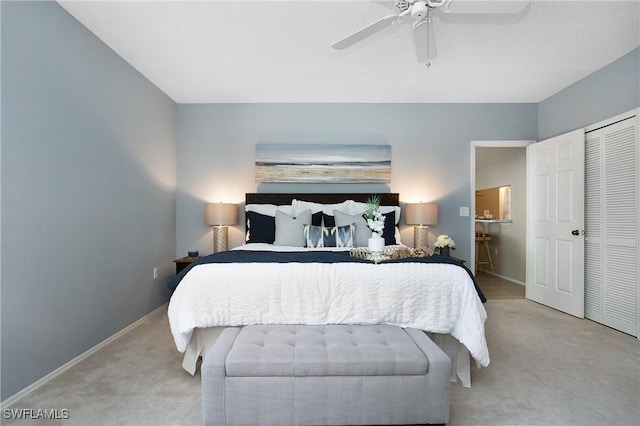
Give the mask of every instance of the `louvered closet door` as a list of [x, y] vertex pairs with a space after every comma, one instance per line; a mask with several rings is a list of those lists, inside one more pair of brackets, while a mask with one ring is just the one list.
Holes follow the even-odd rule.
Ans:
[[602, 323], [637, 337], [639, 316], [638, 271], [638, 142], [637, 115], [585, 134], [585, 226], [586, 230], [585, 253], [585, 317]]

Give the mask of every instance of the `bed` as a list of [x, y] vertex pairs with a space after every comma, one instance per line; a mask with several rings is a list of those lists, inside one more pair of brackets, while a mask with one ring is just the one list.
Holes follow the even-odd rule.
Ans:
[[[174, 290], [169, 305], [169, 322], [177, 349], [184, 354], [183, 367], [194, 375], [199, 357], [204, 356], [224, 327], [254, 324], [386, 324], [423, 329], [452, 358], [452, 379], [470, 387], [470, 363], [472, 357], [479, 368], [489, 366], [489, 355], [484, 333], [486, 314], [483, 305], [485, 299], [472, 274], [466, 267], [447, 257], [408, 257], [376, 263], [352, 255], [350, 245], [361, 246], [366, 232], [359, 221], [365, 201], [373, 194], [285, 194], [247, 193], [245, 206], [246, 244], [233, 250], [201, 258], [182, 271], [169, 286]], [[402, 247], [398, 227], [400, 216], [399, 195], [395, 193], [379, 194], [385, 221], [383, 236], [389, 248]], [[314, 231], [325, 237], [329, 247], [311, 237]]]

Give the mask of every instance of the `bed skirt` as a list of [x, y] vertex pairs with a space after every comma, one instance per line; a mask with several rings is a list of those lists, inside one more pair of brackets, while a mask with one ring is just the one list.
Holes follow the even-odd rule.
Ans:
[[[425, 333], [443, 350], [451, 360], [451, 381], [460, 383], [464, 388], [471, 388], [470, 368], [471, 358], [469, 352], [466, 347], [450, 335], [431, 333]], [[203, 329], [199, 328], [195, 328], [184, 354], [182, 367], [192, 375], [195, 375], [197, 368], [197, 364], [199, 357], [206, 357], [207, 350], [211, 348], [221, 333], [227, 327], [222, 326], [218, 327], [212, 327]]]

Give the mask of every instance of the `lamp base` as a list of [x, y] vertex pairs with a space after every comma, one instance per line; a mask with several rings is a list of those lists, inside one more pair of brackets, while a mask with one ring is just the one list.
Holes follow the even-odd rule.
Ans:
[[427, 249], [428, 245], [428, 226], [415, 226], [414, 229], [414, 248], [422, 247]]
[[213, 237], [214, 241], [213, 248], [215, 253], [227, 251], [228, 227], [224, 226], [214, 226], [213, 231]]

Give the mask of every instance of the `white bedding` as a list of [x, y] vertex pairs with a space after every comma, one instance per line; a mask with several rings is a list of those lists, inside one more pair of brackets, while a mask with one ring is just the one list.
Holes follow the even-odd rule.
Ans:
[[[450, 334], [466, 346], [478, 366], [489, 365], [489, 354], [484, 334], [485, 310], [475, 290], [472, 280], [464, 269], [454, 265], [430, 263], [370, 263], [219, 263], [197, 265], [185, 276], [171, 298], [168, 314], [172, 333], [178, 350], [184, 352], [195, 329], [219, 326], [234, 326], [252, 324], [318, 324], [337, 323], [360, 324], [387, 324], [420, 329], [435, 333]], [[249, 245], [241, 248], [262, 250], [271, 245]], [[281, 247], [281, 251], [301, 250]]]

